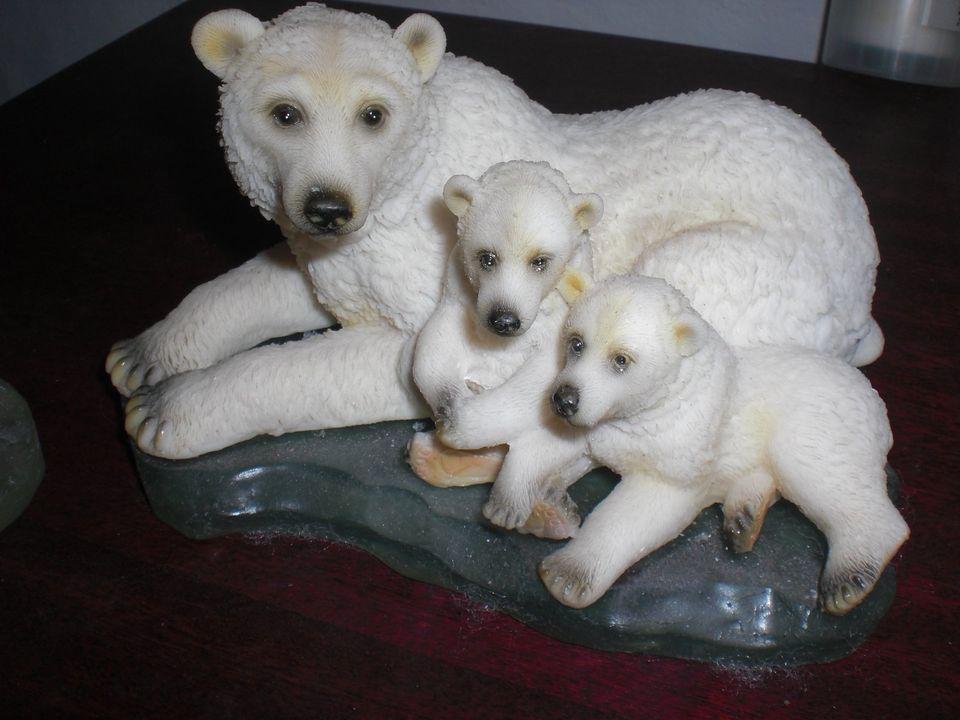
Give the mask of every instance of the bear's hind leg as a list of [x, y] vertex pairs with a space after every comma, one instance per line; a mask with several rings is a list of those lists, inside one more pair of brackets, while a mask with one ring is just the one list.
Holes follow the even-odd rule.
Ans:
[[797, 473], [786, 472], [780, 479], [780, 489], [784, 497], [792, 501], [825, 535], [828, 545], [828, 556], [820, 582], [820, 607], [832, 615], [844, 615], [862, 602], [871, 591], [886, 566], [909, 536], [909, 529], [886, 493], [886, 476], [881, 464], [871, 469], [869, 485], [847, 463], [831, 470], [806, 467], [806, 480]]
[[723, 504], [723, 532], [728, 545], [737, 553], [743, 553], [752, 550], [763, 525], [767, 511], [771, 505], [779, 499], [774, 478], [767, 472], [761, 469], [757, 469], [736, 479], [729, 489]]

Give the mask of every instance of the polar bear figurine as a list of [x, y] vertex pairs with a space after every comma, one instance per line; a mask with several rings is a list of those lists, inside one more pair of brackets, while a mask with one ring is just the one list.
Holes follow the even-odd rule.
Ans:
[[826, 535], [829, 551], [820, 583], [820, 604], [828, 613], [844, 614], [863, 600], [910, 532], [886, 493], [885, 465], [892, 438], [883, 402], [860, 372], [837, 359], [807, 349], [766, 347], [732, 350], [680, 294], [663, 280], [638, 276], [612, 277], [589, 288], [573, 305], [563, 328], [568, 357], [551, 394], [555, 411], [575, 427], [589, 428], [588, 447], [593, 459], [621, 474], [621, 480], [585, 521], [575, 539], [540, 562], [540, 575], [552, 595], [567, 606], [584, 607], [596, 601], [628, 567], [678, 535], [708, 504], [724, 502], [725, 523], [738, 525], [737, 516], [759, 518], [778, 493], [793, 502]]
[[[113, 384], [128, 400], [125, 426], [142, 451], [167, 458], [193, 457], [259, 435], [421, 417], [428, 413], [410, 373], [414, 341], [440, 299], [446, 260], [455, 240], [452, 223], [440, 204], [440, 188], [454, 173], [476, 176], [492, 164], [511, 159], [545, 160], [565, 174], [572, 187], [590, 187], [618, 212], [606, 213], [598, 228], [602, 243], [593, 247], [609, 272], [625, 272], [643, 248], [664, 245], [697, 262], [683, 269], [699, 303], [715, 305], [726, 321], [720, 329], [732, 343], [795, 343], [863, 365], [882, 350], [882, 335], [870, 315], [878, 253], [865, 205], [847, 167], [813, 126], [787, 110], [748, 94], [715, 90], [699, 91], [634, 108], [579, 116], [553, 114], [524, 95], [508, 78], [478, 63], [445, 53], [445, 32], [432, 17], [415, 13], [394, 30], [373, 17], [309, 4], [266, 23], [240, 10], [217, 11], [199, 20], [191, 36], [195, 53], [221, 82], [220, 128], [227, 162], [240, 188], [265, 217], [278, 223], [287, 241], [191, 292], [169, 315], [133, 339], [115, 343], [105, 363]], [[336, 324], [342, 327], [278, 346], [263, 341]]]
[[[599, 221], [603, 211], [602, 199], [592, 193], [572, 193], [563, 175], [544, 162], [512, 161], [491, 166], [478, 180], [462, 174], [452, 177], [444, 187], [445, 204], [458, 219], [458, 243], [450, 256], [441, 302], [420, 333], [412, 363], [414, 379], [437, 419], [439, 437], [453, 452], [436, 443], [430, 432], [416, 433], [409, 449], [410, 464], [423, 480], [444, 486], [496, 481], [494, 496], [484, 511], [495, 524], [555, 539], [569, 537], [579, 525], [579, 517], [564, 489], [588, 470], [564, 461], [583, 457], [583, 435], [555, 417], [546, 400], [547, 390], [560, 368], [559, 338], [569, 299], [583, 291], [583, 283], [593, 272], [588, 230]], [[512, 488], [522, 492], [527, 486], [513, 486], [511, 478], [527, 476], [530, 467], [554, 467], [570, 479], [552, 484], [553, 494], [531, 488], [520, 496], [497, 500]], [[475, 458], [466, 471], [452, 474], [443, 470], [459, 458]], [[456, 449], [495, 448], [494, 451], [460, 455]], [[503, 451], [502, 445], [510, 445], [505, 463]]]

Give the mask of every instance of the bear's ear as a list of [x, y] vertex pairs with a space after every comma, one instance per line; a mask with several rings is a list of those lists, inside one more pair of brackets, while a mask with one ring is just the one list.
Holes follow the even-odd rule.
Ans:
[[455, 175], [446, 182], [443, 191], [444, 202], [450, 211], [459, 218], [462, 218], [472, 203], [478, 183], [475, 179], [465, 175]]
[[672, 324], [672, 331], [679, 353], [683, 357], [688, 357], [693, 355], [701, 349], [705, 343], [707, 338], [704, 322], [699, 316], [692, 312], [686, 312]]
[[264, 30], [264, 24], [252, 15], [240, 10], [230, 9], [210, 13], [199, 20], [194, 27], [191, 36], [191, 43], [195, 53], [205, 67], [223, 80], [230, 65], [241, 49], [249, 42], [260, 36]]
[[573, 210], [574, 218], [581, 230], [586, 231], [598, 223], [603, 214], [603, 203], [602, 199], [599, 195], [592, 193], [586, 193], [573, 195]]
[[562, 275], [557, 285], [557, 289], [561, 296], [568, 306], [571, 306], [590, 285], [590, 278], [584, 273], [576, 269], [568, 267]]
[[421, 82], [426, 82], [432, 78], [438, 67], [445, 51], [446, 38], [442, 27], [438, 21], [431, 16], [423, 13], [416, 13], [407, 18], [394, 32], [394, 37], [406, 45], [413, 57], [421, 77]]

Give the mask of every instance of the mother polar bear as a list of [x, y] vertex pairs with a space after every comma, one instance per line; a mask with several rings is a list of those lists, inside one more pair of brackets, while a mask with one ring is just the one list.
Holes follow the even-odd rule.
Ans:
[[[798, 343], [864, 365], [882, 350], [882, 335], [870, 314], [878, 254], [864, 203], [847, 167], [811, 125], [785, 109], [746, 94], [704, 90], [623, 111], [576, 116], [553, 114], [530, 99], [500, 73], [468, 59], [445, 54], [445, 34], [436, 19], [417, 13], [394, 30], [372, 17], [307, 4], [266, 23], [240, 10], [218, 11], [199, 20], [191, 41], [200, 61], [221, 79], [221, 129], [227, 162], [239, 186], [266, 217], [278, 222], [287, 241], [191, 292], [168, 316], [133, 339], [116, 343], [105, 364], [115, 386], [128, 396], [126, 427], [143, 451], [170, 459], [192, 457], [258, 435], [421, 417], [428, 412], [411, 379], [412, 345], [440, 297], [446, 257], [455, 240], [452, 221], [443, 208], [440, 189], [454, 173], [477, 175], [494, 163], [510, 159], [545, 160], [564, 173], [573, 188], [601, 193], [609, 210], [592, 234], [598, 275], [626, 271], [642, 254], [649, 274], [663, 269], [731, 344]], [[267, 339], [337, 324], [343, 328], [280, 345], [257, 346]]]

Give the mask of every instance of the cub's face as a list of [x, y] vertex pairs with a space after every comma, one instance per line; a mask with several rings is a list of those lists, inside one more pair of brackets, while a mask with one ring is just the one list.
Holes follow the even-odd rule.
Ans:
[[696, 351], [698, 329], [695, 318], [690, 317], [678, 300], [678, 294], [661, 281], [647, 278], [618, 277], [609, 279], [590, 288], [572, 307], [564, 326], [563, 335], [566, 351], [565, 365], [554, 384], [552, 401], [555, 412], [576, 427], [592, 427], [604, 421], [626, 418], [655, 406], [665, 398], [664, 392], [676, 378], [684, 358]]
[[493, 166], [478, 181], [465, 176], [454, 176], [444, 187], [444, 198], [448, 206], [459, 218], [459, 249], [465, 275], [476, 293], [474, 307], [480, 325], [501, 336], [514, 336], [525, 333], [536, 319], [542, 301], [555, 288], [567, 269], [576, 264], [589, 265], [588, 238], [584, 232], [600, 219], [603, 203], [597, 195], [571, 193], [562, 175], [544, 163], [514, 161]]
[[466, 223], [460, 244], [465, 272], [476, 293], [475, 309], [480, 323], [499, 335], [518, 335], [526, 332], [535, 320], [542, 300], [555, 288], [579, 243], [581, 232], [560, 193], [543, 192], [526, 194], [503, 201], [497, 198], [481, 198], [471, 211], [470, 221]]

